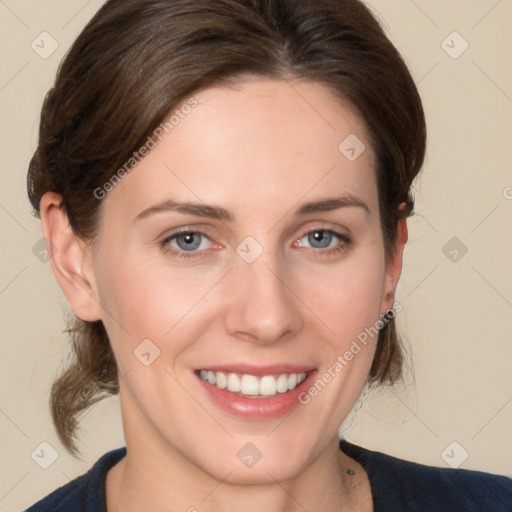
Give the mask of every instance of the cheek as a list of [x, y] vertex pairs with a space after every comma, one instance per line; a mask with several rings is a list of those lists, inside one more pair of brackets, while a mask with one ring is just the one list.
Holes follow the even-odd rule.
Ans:
[[[99, 298], [105, 312], [103, 320], [119, 364], [125, 369], [133, 364], [133, 351], [145, 339], [151, 340], [161, 352], [173, 358], [188, 345], [195, 335], [199, 335], [205, 324], [205, 306], [211, 307], [211, 303], [206, 296], [219, 279], [218, 271], [206, 273], [192, 270], [171, 268], [161, 264], [157, 265], [138, 260], [125, 258], [118, 264], [108, 264], [97, 270]], [[202, 313], [203, 317], [197, 317]]]
[[299, 277], [301, 296], [305, 303], [317, 314], [319, 318], [331, 331], [330, 339], [336, 339], [336, 343], [342, 345], [351, 340], [367, 327], [374, 325], [380, 315], [381, 299], [384, 287], [384, 276], [385, 266], [383, 256], [378, 244], [368, 244], [365, 250], [356, 251], [338, 265], [318, 267], [309, 272], [305, 272]]
[[[314, 296], [315, 305], [311, 308], [318, 312], [322, 323], [328, 326], [329, 331], [315, 348], [315, 353], [321, 352], [321, 366], [318, 374], [299, 398], [306, 414], [313, 418], [327, 432], [336, 432], [353, 407], [365, 384], [373, 360], [379, 332], [376, 323], [379, 318], [379, 309], [384, 280], [383, 276], [384, 264], [375, 254], [379, 254], [378, 249], [374, 252], [360, 253], [337, 268], [336, 272], [325, 272], [323, 292], [316, 292]], [[310, 286], [317, 282], [320, 276], [308, 276]], [[320, 326], [318, 320], [315, 325]]]

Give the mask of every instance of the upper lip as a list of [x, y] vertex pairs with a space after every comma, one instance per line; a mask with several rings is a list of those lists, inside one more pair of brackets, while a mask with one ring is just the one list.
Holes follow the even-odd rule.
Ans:
[[273, 375], [310, 372], [315, 369], [311, 365], [277, 364], [262, 366], [258, 366], [241, 363], [239, 364], [208, 365], [197, 369], [207, 371], [229, 373], [244, 374], [256, 376]]

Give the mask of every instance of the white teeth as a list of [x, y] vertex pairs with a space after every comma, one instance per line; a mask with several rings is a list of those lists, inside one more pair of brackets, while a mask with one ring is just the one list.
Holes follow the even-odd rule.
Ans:
[[232, 392], [240, 392], [241, 390], [240, 379], [236, 374], [230, 373], [227, 377], [227, 389]]
[[285, 374], [281, 374], [277, 379], [276, 386], [277, 392], [282, 393], [288, 391], [288, 376]]
[[259, 385], [259, 394], [269, 396], [275, 395], [277, 390], [276, 380], [274, 376], [265, 376], [260, 379]]
[[226, 375], [222, 372], [217, 372], [216, 375], [216, 386], [220, 388], [221, 389], [225, 389], [227, 386], [227, 380]]
[[306, 372], [275, 375], [266, 375], [261, 377], [245, 374], [241, 375], [233, 373], [215, 372], [211, 371], [201, 370], [200, 375], [201, 379], [221, 389], [226, 389], [231, 392], [238, 393], [248, 396], [255, 396], [259, 395], [266, 396], [273, 396], [279, 393], [284, 393], [295, 388], [306, 379]]
[[241, 388], [240, 392], [245, 395], [255, 395], [259, 394], [259, 381], [257, 377], [250, 375], [243, 375], [241, 379]]

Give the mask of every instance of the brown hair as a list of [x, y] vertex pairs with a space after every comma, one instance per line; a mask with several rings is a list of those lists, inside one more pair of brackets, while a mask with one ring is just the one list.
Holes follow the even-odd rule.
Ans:
[[[386, 257], [392, 256], [399, 217], [410, 214], [414, 205], [410, 189], [424, 159], [426, 133], [424, 115], [418, 91], [404, 62], [367, 7], [358, 0], [111, 0], [106, 2], [79, 35], [61, 64], [53, 87], [47, 94], [42, 108], [38, 146], [31, 161], [28, 174], [28, 195], [37, 216], [41, 197], [47, 190], [59, 193], [71, 227], [84, 240], [92, 240], [97, 233], [102, 204], [92, 191], [107, 182], [162, 122], [174, 106], [199, 89], [246, 74], [282, 79], [287, 77], [324, 83], [338, 96], [357, 109], [369, 131], [376, 156], [380, 214]], [[78, 414], [104, 396], [118, 392], [117, 366], [102, 321], [86, 322], [74, 318], [69, 329], [73, 343], [73, 362], [53, 384], [50, 403], [54, 422], [61, 440], [69, 451], [76, 452], [75, 440]], [[379, 332], [377, 349], [368, 379], [370, 384], [394, 383], [402, 374], [403, 352], [392, 317]], [[406, 202], [406, 210], [399, 211], [398, 204]]]

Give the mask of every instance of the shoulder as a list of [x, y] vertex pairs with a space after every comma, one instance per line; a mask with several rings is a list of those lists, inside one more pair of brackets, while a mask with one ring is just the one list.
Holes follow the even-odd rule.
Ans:
[[126, 448], [121, 448], [107, 453], [98, 460], [88, 472], [53, 492], [49, 495], [26, 510], [25, 512], [105, 512], [105, 480], [107, 472], [126, 455]]
[[371, 451], [351, 444], [345, 441], [340, 441], [340, 449], [358, 462], [365, 468], [371, 484], [376, 512], [391, 510], [426, 511], [436, 510], [436, 512], [450, 511], [487, 512], [510, 512], [512, 508], [512, 479], [483, 472], [458, 469], [431, 467], [403, 460], [378, 452]]

